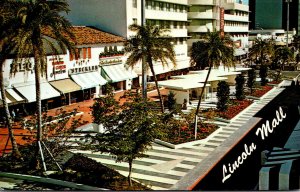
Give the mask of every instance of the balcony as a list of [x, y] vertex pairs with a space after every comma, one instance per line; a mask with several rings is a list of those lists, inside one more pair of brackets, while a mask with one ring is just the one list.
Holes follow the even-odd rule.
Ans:
[[187, 37], [187, 29], [170, 29], [169, 33], [168, 34], [169, 36], [176, 37]]
[[242, 11], [249, 12], [249, 6], [247, 5], [236, 3], [228, 3], [224, 4], [224, 9], [227, 10], [237, 10]]
[[215, 15], [212, 11], [210, 12], [188, 12], [188, 18], [191, 19], [217, 19], [216, 13]]
[[232, 21], [245, 22], [249, 22], [249, 17], [247, 16], [241, 16], [228, 14], [224, 14], [224, 20], [227, 21]]
[[216, 5], [216, 0], [203, 0], [205, 1], [201, 0], [190, 0], [188, 1], [189, 5]]
[[170, 3], [179, 4], [184, 5], [188, 5], [188, 0], [156, 0], [158, 1]]
[[171, 12], [156, 10], [146, 10], [145, 14], [145, 18], [147, 19], [160, 20], [165, 20], [182, 21], [187, 21], [187, 13], [177, 12]]
[[249, 30], [248, 26], [225, 26], [224, 29], [225, 32], [230, 32], [228, 33], [233, 32], [245, 32], [245, 33], [249, 32]]
[[189, 26], [187, 27], [189, 32], [208, 32], [208, 30], [213, 31], [213, 26], [211, 25], [202, 25], [200, 26]]

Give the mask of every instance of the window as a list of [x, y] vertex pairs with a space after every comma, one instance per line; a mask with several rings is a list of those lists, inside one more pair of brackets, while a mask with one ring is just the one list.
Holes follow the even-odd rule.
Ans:
[[137, 8], [137, 0], [132, 0], [133, 6], [133, 8]]
[[177, 21], [173, 21], [173, 24], [174, 28], [177, 28]]
[[75, 50], [75, 54], [70, 52], [69, 59], [71, 61], [75, 59], [75, 60], [82, 59], [91, 59], [91, 47], [86, 47], [88, 48], [76, 48]]
[[151, 2], [148, 0], [146, 0], [146, 9], [151, 9]]
[[170, 4], [168, 3], [166, 3], [166, 10], [169, 11], [170, 11]]
[[170, 21], [165, 21], [165, 28], [168, 28], [169, 30], [170, 26]]
[[175, 13], [176, 12], [177, 12], [178, 7], [175, 3], [174, 5], [174, 9], [173, 7]]
[[164, 3], [163, 2], [159, 2], [159, 10], [163, 10], [164, 6]]
[[133, 18], [133, 24], [137, 24], [137, 18]]

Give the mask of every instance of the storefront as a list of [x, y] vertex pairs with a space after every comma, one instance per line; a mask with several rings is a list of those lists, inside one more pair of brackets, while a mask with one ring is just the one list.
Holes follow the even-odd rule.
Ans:
[[102, 86], [106, 84], [107, 82], [100, 74], [98, 71], [94, 71], [92, 72], [82, 73], [72, 74], [70, 75], [72, 80], [76, 82], [75, 83], [79, 85], [83, 91], [76, 92], [75, 96], [71, 98], [71, 102], [77, 102], [96, 97], [102, 95]]
[[108, 65], [101, 66], [101, 74], [110, 84], [114, 89], [115, 91], [124, 90], [130, 90], [133, 83], [133, 79], [138, 77], [137, 74], [136, 74], [132, 71], [127, 70], [122, 63], [118, 64]]
[[72, 98], [76, 98], [77, 93], [79, 94], [81, 94], [77, 92], [82, 92], [80, 86], [70, 79], [68, 78], [69, 79], [65, 79], [54, 81], [48, 82], [61, 93], [61, 105], [65, 105], [73, 103], [72, 102]]
[[[42, 102], [42, 109], [46, 110], [60, 106], [60, 102], [57, 102], [59, 97], [60, 97], [60, 93], [51, 86], [48, 81], [43, 80], [40, 85], [40, 95]], [[21, 83], [17, 83], [12, 85], [24, 98], [26, 98], [27, 103], [26, 106], [26, 110], [29, 112], [34, 112], [35, 107], [34, 107], [36, 100], [36, 86], [34, 81], [30, 81], [30, 82]]]

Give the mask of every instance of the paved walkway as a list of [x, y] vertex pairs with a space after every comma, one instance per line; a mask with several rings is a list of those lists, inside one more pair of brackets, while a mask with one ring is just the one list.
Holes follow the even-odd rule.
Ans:
[[[234, 132], [268, 103], [284, 90], [285, 88], [275, 87], [264, 95], [261, 99], [256, 101], [231, 120], [230, 123], [219, 123], [220, 128], [204, 140], [193, 142], [179, 148], [173, 149], [154, 143], [151, 149], [145, 153], [149, 156], [148, 157], [134, 160], [132, 178], [148, 185], [155, 190], [168, 190], [199, 163], [204, 159], [208, 157], [210, 153], [216, 149], [222, 142], [230, 138], [230, 137]], [[125, 176], [128, 176], [128, 163], [116, 163], [112, 157], [106, 154], [97, 153], [93, 153], [90, 151], [86, 151], [72, 150], [76, 153], [82, 153], [95, 160], [115, 169]]]
[[[54, 116], [58, 114], [61, 108], [65, 111], [70, 112], [74, 110], [76, 108], [79, 112], [83, 113], [79, 116], [75, 117], [77, 120], [80, 116], [83, 122], [84, 120], [87, 124], [92, 122], [92, 119], [90, 107], [93, 105], [94, 101], [93, 99], [89, 99], [91, 100], [86, 100], [81, 102], [75, 103], [57, 108], [51, 109], [47, 112], [48, 116]], [[28, 130], [24, 129], [23, 128], [20, 122], [17, 122], [13, 123], [13, 129], [16, 140], [19, 145], [23, 145], [27, 143], [21, 138], [28, 136], [32, 135]], [[4, 149], [8, 138], [8, 129], [5, 127], [0, 127], [0, 155], [2, 155]], [[121, 105], [123, 103], [127, 100], [125, 99], [120, 97], [124, 95], [124, 91], [118, 91], [115, 95], [115, 99], [119, 101]], [[157, 92], [155, 91], [151, 91], [147, 93], [147, 94], [150, 99], [151, 100], [155, 100], [157, 96]], [[5, 152], [9, 152], [11, 148], [11, 144], [9, 140], [7, 148], [8, 150]], [[165, 95], [167, 94], [167, 90], [163, 89], [161, 89], [161, 93]], [[71, 122], [71, 120], [68, 125], [69, 127]], [[26, 117], [24, 118], [30, 118], [30, 116]]]

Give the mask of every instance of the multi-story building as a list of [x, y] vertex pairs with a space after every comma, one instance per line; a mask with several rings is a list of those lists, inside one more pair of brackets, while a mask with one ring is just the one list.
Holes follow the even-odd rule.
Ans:
[[248, 50], [248, 36], [249, 14], [249, 6], [241, 1], [237, 2], [233, 0], [189, 0], [188, 2], [190, 6], [188, 13], [189, 24], [188, 29], [188, 35], [191, 37], [188, 41], [188, 45], [191, 46], [193, 42], [200, 40], [202, 36], [209, 31], [220, 31], [230, 35], [236, 45], [235, 56], [239, 56], [245, 54]]
[[[124, 68], [125, 58], [122, 51], [124, 39], [123, 37], [104, 32], [95, 28], [83, 26], [73, 26], [72, 28], [75, 38], [75, 53], [71, 54], [69, 50], [57, 54], [50, 50], [47, 51], [47, 70], [41, 81], [41, 94], [42, 106], [45, 108], [52, 108], [96, 97], [102, 94], [105, 90], [103, 86], [108, 83], [113, 87], [116, 92], [120, 90], [129, 90], [137, 79], [137, 75], [129, 69]], [[4, 78], [7, 101], [11, 108], [21, 109], [23, 111], [34, 112], [36, 99], [35, 75], [34, 70], [34, 59], [31, 57], [16, 61], [12, 58], [6, 60], [4, 64]], [[51, 41], [56, 42], [51, 37], [51, 32], [43, 29], [43, 34], [48, 37]], [[2, 106], [2, 102], [0, 102], [0, 107]]]
[[288, 0], [290, 1], [284, 0], [273, 1], [267, 0], [251, 0], [249, 3], [249, 8], [251, 12], [250, 15], [250, 21], [251, 19], [250, 28], [251, 30], [270, 29], [282, 29], [287, 30], [287, 2], [289, 2], [289, 31], [295, 29], [298, 33], [300, 29], [299, 21], [300, 17], [300, 5], [299, 0]]
[[[70, 8], [70, 13], [66, 17], [75, 25], [91, 25], [102, 29], [105, 31], [109, 32], [128, 38], [133, 34], [128, 28], [132, 23], [141, 24], [141, 15], [142, 9], [140, 0], [88, 0], [83, 2], [82, 0], [68, 0]], [[187, 0], [145, 0], [145, 15], [146, 23], [161, 26], [159, 27], [169, 29], [169, 35], [173, 40], [177, 66], [175, 68], [170, 61], [169, 66], [163, 67], [160, 62], [153, 63], [156, 74], [159, 74], [157, 79], [163, 79], [168, 77], [171, 75], [183, 72], [190, 66], [189, 62], [189, 58], [187, 54], [187, 14], [188, 4]], [[139, 64], [135, 68], [135, 70], [140, 76], [141, 72], [141, 65]], [[147, 75], [152, 76], [150, 69]]]

